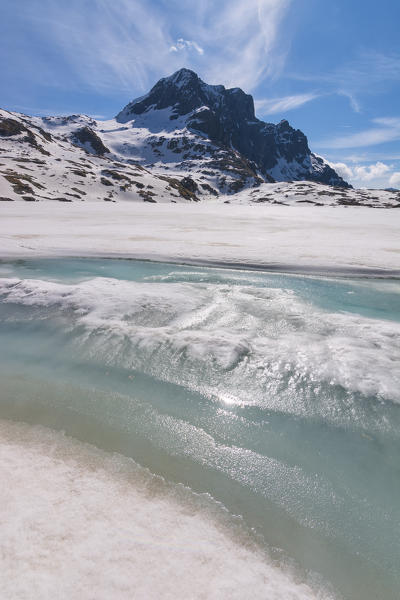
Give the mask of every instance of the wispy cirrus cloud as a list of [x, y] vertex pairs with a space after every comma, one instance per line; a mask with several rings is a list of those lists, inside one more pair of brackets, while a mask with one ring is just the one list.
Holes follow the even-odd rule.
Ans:
[[[289, 41], [279, 35], [282, 24], [291, 4], [291, 0], [223, 0], [217, 3], [206, 0], [188, 0], [184, 3], [174, 0], [151, 2], [144, 0], [70, 0], [66, 3], [49, 0], [21, 0], [17, 5], [9, 0], [4, 0], [15, 20], [14, 29], [26, 34], [17, 38], [12, 34], [3, 42], [13, 60], [15, 72], [26, 80], [31, 79], [51, 87], [65, 88], [69, 90], [91, 89], [101, 93], [129, 90], [130, 94], [141, 93], [162, 76], [168, 75], [182, 66], [192, 68], [211, 83], [223, 83], [228, 86], [240, 86], [249, 91], [256, 87], [263, 78], [275, 76], [284, 63]], [[36, 52], [39, 41], [41, 52]]]
[[400, 80], [400, 54], [386, 54], [371, 50], [360, 51], [355, 58], [332, 71], [320, 73], [291, 73], [290, 78], [300, 81], [312, 82], [325, 87], [328, 93], [333, 93], [347, 97], [353, 110], [358, 113], [362, 111], [362, 104], [359, 97], [365, 94], [374, 94], [383, 92], [390, 85]]
[[341, 149], [363, 147], [376, 145], [400, 139], [400, 118], [376, 118], [371, 121], [377, 125], [363, 131], [348, 135], [335, 137], [331, 139], [323, 140], [315, 144], [321, 148]]
[[290, 111], [318, 98], [320, 94], [314, 93], [306, 93], [304, 94], [300, 94], [285, 96], [278, 98], [255, 100], [255, 104], [256, 112], [261, 115], [267, 115]]
[[361, 108], [361, 104], [354, 94], [353, 92], [343, 90], [339, 90], [335, 93], [342, 96], [347, 97], [350, 103], [350, 105], [354, 112], [359, 113], [361, 113], [362, 109]]
[[207, 69], [207, 75], [212, 82], [221, 82], [221, 76], [227, 86], [240, 86], [249, 92], [253, 89], [266, 77], [275, 77], [283, 67], [289, 46], [287, 38], [280, 36], [281, 27], [287, 12], [291, 4], [291, 0], [249, 0], [245, 2], [238, 0], [234, 0], [230, 2], [208, 3], [220, 7], [216, 13], [207, 19], [203, 31], [216, 59]]
[[102, 93], [114, 90], [143, 89], [154, 79], [154, 74], [165, 66], [169, 60], [173, 64], [169, 50], [174, 38], [169, 36], [163, 14], [155, 8], [150, 10], [148, 3], [142, 0], [87, 0], [83, 3], [79, 0], [70, 0], [66, 3], [49, 0], [21, 0], [18, 4], [19, 10], [11, 9], [14, 29], [26, 34], [19, 38], [7, 40], [8, 53], [12, 59], [15, 71], [26, 80], [32, 79], [51, 87], [79, 91], [83, 89], [96, 91]]

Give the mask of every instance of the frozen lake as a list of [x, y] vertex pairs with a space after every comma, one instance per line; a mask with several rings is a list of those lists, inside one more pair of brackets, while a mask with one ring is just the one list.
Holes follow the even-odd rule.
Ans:
[[[256, 577], [240, 580], [244, 586], [255, 586], [250, 597], [311, 598], [306, 583], [314, 589], [315, 598], [328, 598], [328, 592], [321, 591], [317, 573], [339, 593], [352, 600], [395, 599], [400, 596], [400, 476], [398, 462], [400, 447], [400, 287], [399, 279], [339, 278], [222, 269], [116, 259], [37, 259], [0, 262], [0, 418], [47, 426], [107, 452], [117, 452], [149, 470], [147, 477], [161, 476], [173, 487], [185, 484], [195, 512], [208, 503], [229, 530], [236, 531], [239, 516], [241, 535], [253, 541], [264, 558], [251, 554], [247, 564], [260, 559], [274, 568], [257, 588]], [[234, 557], [235, 532], [225, 555]], [[199, 568], [194, 556], [186, 561], [188, 570]], [[196, 539], [207, 517], [190, 531]], [[237, 597], [225, 592], [221, 591], [214, 597]]]

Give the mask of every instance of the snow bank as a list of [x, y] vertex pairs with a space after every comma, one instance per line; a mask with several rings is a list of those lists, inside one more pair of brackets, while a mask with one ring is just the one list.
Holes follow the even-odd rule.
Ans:
[[394, 275], [400, 275], [400, 214], [397, 209], [375, 210], [359, 207], [307, 207], [208, 205], [169, 205], [93, 203], [56, 204], [46, 203], [5, 203], [0, 208], [0, 257], [65, 256], [120, 256], [181, 261], [235, 263], [294, 271], [308, 268], [324, 271], [332, 269], [348, 271], [379, 270]]
[[229, 534], [227, 527], [206, 509], [207, 501], [197, 497], [182, 487], [169, 485], [135, 464], [132, 460], [106, 453], [45, 428], [0, 420], [1, 534], [0, 546], [2, 559], [0, 578], [2, 596], [16, 600], [35, 598], [64, 600], [78, 597], [82, 600], [175, 598], [198, 598], [219, 599], [268, 598], [272, 600], [310, 600], [327, 598], [326, 594], [312, 591], [309, 586], [299, 581], [270, 561], [246, 540], [245, 533]]

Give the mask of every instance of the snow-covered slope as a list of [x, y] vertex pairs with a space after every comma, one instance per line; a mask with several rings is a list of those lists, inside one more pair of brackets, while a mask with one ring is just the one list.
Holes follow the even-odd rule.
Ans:
[[183, 186], [181, 181], [165, 174], [159, 176], [132, 160], [120, 161], [117, 156], [111, 155], [96, 132], [98, 123], [86, 116], [54, 117], [44, 118], [32, 117], [0, 110], [0, 199], [33, 201], [46, 200], [55, 200], [67, 202], [89, 200], [99, 200], [112, 201], [120, 200], [153, 202], [160, 201], [190, 201], [196, 199], [194, 193]]
[[304, 133], [291, 128], [286, 120], [274, 126], [255, 119], [253, 99], [237, 88], [227, 90], [222, 86], [210, 86], [201, 81], [194, 72], [182, 69], [170, 77], [160, 80], [149, 93], [127, 105], [115, 118], [107, 121], [98, 121], [84, 115], [73, 115], [65, 117], [32, 117], [0, 109], [0, 199], [29, 201], [52, 200], [67, 202], [91, 200], [112, 201], [179, 202], [205, 201], [239, 203], [328, 204], [361, 204], [371, 206], [396, 206], [400, 204], [399, 192], [393, 191], [369, 191], [352, 190], [323, 160], [310, 152]]
[[400, 208], [400, 192], [390, 192], [386, 190], [370, 189], [348, 189], [305, 181], [297, 182], [283, 182], [271, 184], [263, 184], [259, 188], [240, 192], [233, 197], [225, 198], [224, 202], [235, 204], [277, 204], [291, 206], [362, 206], [374, 208]]

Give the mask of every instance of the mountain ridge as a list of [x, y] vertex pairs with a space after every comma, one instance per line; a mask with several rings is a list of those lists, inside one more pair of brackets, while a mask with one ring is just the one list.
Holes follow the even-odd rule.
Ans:
[[351, 187], [321, 158], [312, 153], [309, 148], [307, 139], [303, 132], [290, 126], [286, 119], [276, 125], [262, 121], [256, 117], [253, 97], [239, 88], [226, 88], [222, 85], [210, 85], [201, 80], [196, 73], [188, 69], [183, 68], [168, 77], [160, 79], [147, 94], [129, 103], [116, 117], [117, 122], [127, 123], [142, 115], [171, 108], [170, 121], [186, 116], [186, 128], [206, 135], [212, 142], [235, 150], [252, 163], [265, 181], [304, 180], [316, 181], [345, 188]]
[[[193, 71], [184, 69], [158, 81], [148, 93], [130, 103], [113, 119], [100, 121], [85, 115], [34, 117], [0, 109], [0, 200], [8, 200], [73, 202], [91, 200], [103, 201], [186, 202], [265, 203], [327, 205], [399, 206], [400, 196], [395, 192], [371, 192], [351, 189], [323, 160], [310, 152], [307, 140], [302, 131], [293, 129], [285, 119], [276, 125], [265, 123], [255, 117], [253, 98], [240, 89], [206, 85]], [[330, 179], [331, 185], [326, 185], [325, 178]]]

